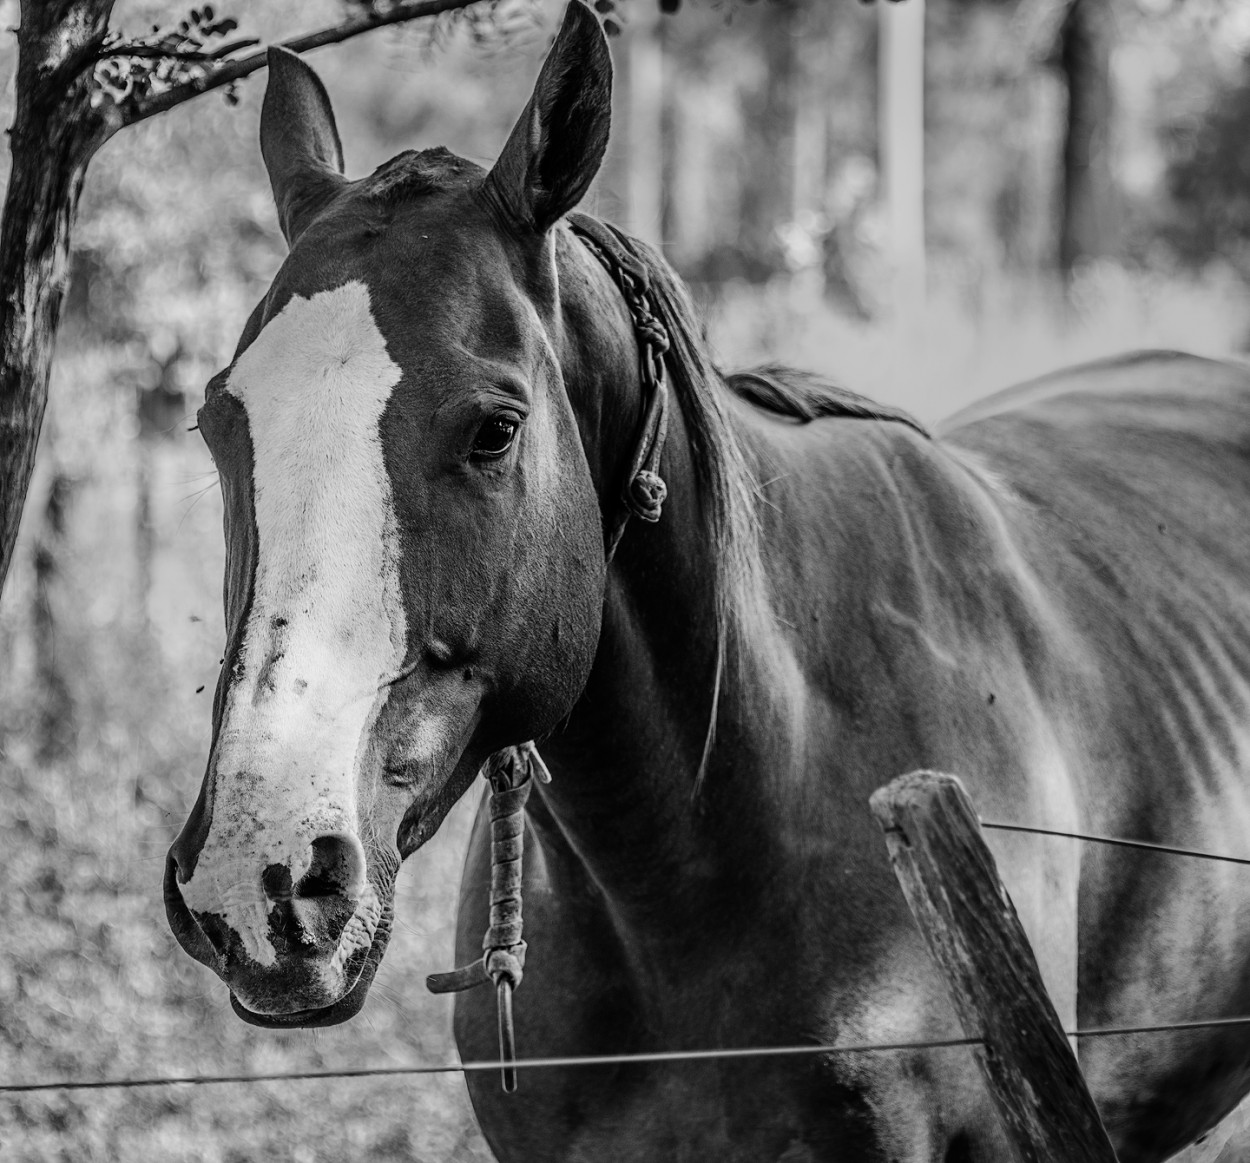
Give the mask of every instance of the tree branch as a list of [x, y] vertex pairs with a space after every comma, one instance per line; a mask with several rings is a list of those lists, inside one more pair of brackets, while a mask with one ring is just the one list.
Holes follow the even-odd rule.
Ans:
[[[401, 0], [383, 13], [373, 13], [356, 17], [335, 26], [278, 43], [294, 52], [303, 53], [322, 46], [337, 43], [374, 29], [472, 6], [481, 0]], [[228, 85], [264, 67], [268, 61], [266, 49], [243, 58], [229, 62], [196, 78], [130, 105], [119, 107], [120, 117], [113, 126], [114, 130], [140, 122], [206, 92]]]
[[256, 38], [244, 38], [227, 43], [211, 51], [166, 49], [159, 45], [134, 42], [105, 43], [94, 57], [96, 62], [116, 58], [132, 58], [183, 61], [209, 64], [218, 61], [234, 52], [257, 45], [261, 42]]

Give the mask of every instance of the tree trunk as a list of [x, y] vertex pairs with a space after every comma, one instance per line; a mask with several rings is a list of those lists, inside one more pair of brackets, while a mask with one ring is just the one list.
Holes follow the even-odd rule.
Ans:
[[892, 281], [891, 304], [896, 352], [919, 352], [923, 337], [927, 274], [926, 269], [924, 155], [925, 0], [908, 0], [898, 4], [883, 4], [880, 9], [879, 70], [879, 150], [884, 199], [889, 227], [889, 251]]
[[626, 205], [628, 228], [631, 233], [657, 246], [661, 244], [663, 228], [663, 141], [664, 54], [659, 24], [655, 18], [645, 17], [629, 37], [626, 70], [628, 102], [627, 123], [628, 161]]
[[1115, 252], [1117, 244], [1109, 141], [1112, 113], [1110, 62], [1111, 32], [1106, 0], [1073, 0], [1061, 27], [1058, 59], [1067, 90], [1068, 102], [1062, 157], [1062, 187], [1057, 259], [1061, 273], [1067, 280], [1082, 261]]
[[794, 61], [792, 112], [793, 121], [791, 161], [792, 168], [790, 220], [808, 228], [826, 211], [828, 171], [829, 112], [827, 79], [831, 57], [833, 15], [825, 6], [809, 5], [799, 16]]
[[794, 175], [795, 79], [802, 7], [799, 0], [778, 0], [758, 8], [759, 31], [764, 70], [759, 87], [744, 98], [745, 139], [741, 156], [740, 245], [746, 276], [760, 283], [786, 266], [781, 243], [782, 229], [788, 225], [794, 204]]
[[10, 137], [12, 164], [0, 228], [0, 585], [10, 565], [46, 405], [51, 361], [68, 274], [71, 231], [88, 162], [105, 136], [104, 123], [91, 108], [91, 59], [105, 32], [113, 0], [24, 0], [18, 37], [17, 106]]
[[669, 219], [670, 227], [666, 234], [669, 257], [681, 267], [690, 268], [702, 263], [710, 247], [712, 209], [708, 195], [709, 176], [713, 169], [711, 140], [705, 124], [705, 109], [709, 98], [703, 85], [674, 68], [670, 89], [672, 120], [672, 138]]
[[[265, 67], [265, 49], [246, 57], [212, 64], [171, 88], [117, 105], [107, 94], [93, 107], [93, 67], [104, 41], [114, 0], [22, 0], [18, 45], [15, 119], [9, 132], [12, 163], [0, 224], [0, 587], [8, 574], [46, 406], [50, 367], [68, 275], [71, 234], [88, 162], [101, 145], [122, 127], [134, 124]], [[472, 0], [397, 0], [377, 9], [366, 5], [344, 22], [284, 43], [297, 52], [342, 41], [374, 29], [465, 7]]]
[[57, 470], [50, 483], [41, 527], [37, 535], [34, 555], [35, 585], [32, 619], [38, 702], [36, 734], [39, 758], [46, 764], [72, 752], [75, 727], [75, 708], [72, 693], [66, 677], [65, 661], [58, 650], [56, 608], [59, 595], [60, 557], [64, 550], [67, 518], [74, 482], [63, 470]]

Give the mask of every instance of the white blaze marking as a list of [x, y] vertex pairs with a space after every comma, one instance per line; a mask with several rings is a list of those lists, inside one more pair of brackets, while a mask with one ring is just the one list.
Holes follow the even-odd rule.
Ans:
[[[269, 864], [287, 864], [295, 882], [308, 868], [311, 840], [331, 832], [358, 835], [356, 801], [358, 755], [382, 699], [379, 684], [401, 667], [405, 644], [405, 622], [399, 584], [399, 551], [394, 506], [379, 434], [379, 419], [401, 375], [371, 314], [368, 289], [359, 281], [306, 298], [293, 297], [239, 358], [225, 387], [247, 410], [254, 457], [254, 491], [258, 552], [252, 604], [240, 656], [241, 672], [228, 693], [212, 776], [214, 780], [211, 828], [183, 897], [191, 908], [220, 915], [240, 935], [250, 956], [264, 966], [275, 963], [260, 875]], [[376, 910], [365, 900], [361, 909], [376, 922]], [[351, 944], [363, 937], [352, 929]]]

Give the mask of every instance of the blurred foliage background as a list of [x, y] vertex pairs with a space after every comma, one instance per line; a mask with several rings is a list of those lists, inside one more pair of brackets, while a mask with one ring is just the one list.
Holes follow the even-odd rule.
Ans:
[[[1221, 355], [1242, 349], [1250, 335], [1250, 8], [1223, 0], [928, 0], [924, 89], [927, 301], [901, 343], [879, 182], [879, 10], [845, 0], [689, 0], [663, 18], [651, 0], [616, 0], [617, 130], [588, 207], [660, 243], [705, 305], [712, 344], [726, 364], [781, 357], [935, 419], [988, 390], [1073, 361], [1139, 346], [1172, 346]], [[472, 804], [466, 803], [401, 875], [396, 936], [363, 1015], [345, 1027], [293, 1034], [256, 1031], [233, 1018], [223, 987], [178, 950], [165, 924], [160, 888], [163, 853], [196, 794], [208, 745], [211, 697], [222, 646], [220, 502], [211, 463], [192, 427], [206, 378], [228, 361], [246, 316], [284, 256], [255, 139], [263, 73], [239, 85], [233, 105], [212, 94], [119, 135], [94, 162], [86, 187], [48, 418], [17, 557], [0, 602], [0, 1081], [399, 1065], [452, 1060], [449, 1000], [425, 994], [424, 974], [450, 966], [457, 877]], [[489, 1160], [458, 1077], [438, 1077], [0, 1096], [0, 1159], [24, 1161]], [[488, 165], [521, 107], [560, 11], [557, 0], [499, 0], [485, 22], [454, 19], [384, 31], [311, 55], [335, 101], [351, 173], [365, 173], [400, 149], [441, 144]], [[268, 0], [237, 7], [241, 33], [275, 40], [333, 22], [344, 10], [332, 0]], [[165, 0], [120, 0], [113, 27], [142, 34], [185, 13]], [[1065, 164], [1076, 84], [1094, 117], [1084, 172]], [[12, 37], [0, 44], [4, 122], [12, 115]], [[0, 0], [0, 29], [18, 23], [17, 0]]]

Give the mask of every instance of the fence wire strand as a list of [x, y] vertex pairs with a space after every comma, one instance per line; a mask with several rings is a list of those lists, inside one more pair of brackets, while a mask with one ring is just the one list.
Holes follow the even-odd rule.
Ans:
[[1199, 850], [1088, 833], [1083, 833], [1001, 822], [980, 820], [981, 827], [985, 829], [1033, 834], [1073, 839], [1106, 845], [1151, 851], [1241, 865], [1250, 865], [1250, 858], [1235, 857]]
[[[899, 1052], [982, 1046], [983, 1038], [961, 1038], [849, 1045], [821, 1044], [768, 1047], [751, 1047], [600, 1055], [520, 1058], [509, 1064], [519, 1069], [572, 1068], [781, 1057]], [[0, 1083], [0, 1094], [19, 1094], [59, 1090], [74, 1091], [148, 1088], [169, 1085], [193, 1085], [242, 1084], [354, 1078], [411, 1076], [457, 1073], [498, 1072], [502, 1067], [498, 1060], [456, 1063], [332, 1070], [142, 1078], [87, 1081], [57, 1081], [37, 1083]], [[1067, 1037], [1098, 1038], [1250, 1025], [1250, 1015], [1165, 1024], [1124, 1027], [1101, 1027], [1066, 1032]]]
[[[750, 1047], [582, 1056], [564, 1056], [515, 1059], [508, 1064], [517, 1068], [566, 1068], [771, 1057], [796, 1057], [833, 1053], [856, 1054], [981, 1045], [983, 1040], [978, 1038], [949, 1039], [875, 1044], [841, 1045], [812, 1044], [770, 1047]], [[502, 1068], [499, 1060], [456, 1063], [323, 1071], [153, 1078], [88, 1082], [55, 1082], [28, 1084], [0, 1084], [0, 1093], [19, 1093], [58, 1089], [80, 1090], [155, 1086], [173, 1084], [197, 1085], [227, 1083], [460, 1073], [497, 1072]]]
[[[34, 1083], [0, 1083], [0, 1094], [147, 1088], [174, 1085], [244, 1084], [360, 1078], [480, 1073], [502, 1069], [499, 1061], [473, 1061], [462, 1063], [422, 1064], [407, 1066], [261, 1073], [151, 1077], [86, 1081], [63, 1080]], [[560, 1056], [515, 1059], [510, 1065], [518, 1069], [571, 1068], [781, 1057], [899, 1052], [982, 1046], [983, 1038], [962, 1038], [852, 1045], [816, 1044], [670, 1051], [584, 1056]], [[994, 821], [980, 820], [983, 829], [1050, 836], [1249, 866], [1250, 859], [1143, 841]], [[1160, 1024], [1119, 1027], [1099, 1027], [1065, 1032], [1067, 1037], [1086, 1039], [1187, 1031], [1250, 1025], [1250, 1015]]]

